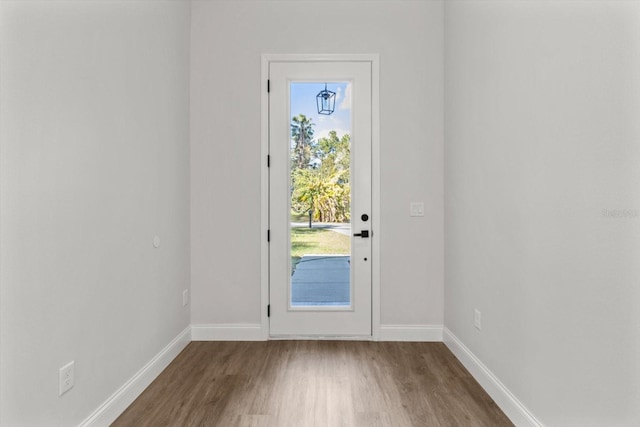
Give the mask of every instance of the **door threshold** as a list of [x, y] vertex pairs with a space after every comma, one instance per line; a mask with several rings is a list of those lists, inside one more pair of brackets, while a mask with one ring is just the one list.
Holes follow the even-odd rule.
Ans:
[[268, 339], [271, 340], [311, 340], [342, 341], [372, 341], [373, 339], [372, 335], [360, 336], [342, 336], [338, 335], [334, 336], [330, 335], [270, 335]]

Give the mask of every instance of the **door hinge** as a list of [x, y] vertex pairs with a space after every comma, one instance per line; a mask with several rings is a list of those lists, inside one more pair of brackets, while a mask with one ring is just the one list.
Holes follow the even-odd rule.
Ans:
[[267, 80], [267, 92], [270, 93], [270, 80]]
[[267, 307], [267, 316], [270, 317], [270, 303]]
[[267, 167], [270, 167], [270, 155], [267, 155]]
[[267, 241], [270, 242], [270, 230], [267, 230]]

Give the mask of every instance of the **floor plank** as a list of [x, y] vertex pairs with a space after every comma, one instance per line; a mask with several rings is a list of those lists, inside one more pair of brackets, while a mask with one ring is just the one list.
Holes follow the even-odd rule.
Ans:
[[452, 426], [509, 426], [513, 425], [443, 343], [354, 342], [346, 341], [269, 341], [265, 342], [192, 342], [112, 425], [116, 427], [173, 426], [275, 427], [338, 426], [388, 427], [419, 426], [447, 427]]

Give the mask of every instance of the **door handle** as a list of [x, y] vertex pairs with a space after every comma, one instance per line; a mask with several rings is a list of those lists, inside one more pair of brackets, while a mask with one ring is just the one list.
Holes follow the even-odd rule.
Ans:
[[369, 238], [369, 230], [362, 230], [360, 231], [362, 232], [353, 234], [353, 236], [356, 236], [364, 238]]

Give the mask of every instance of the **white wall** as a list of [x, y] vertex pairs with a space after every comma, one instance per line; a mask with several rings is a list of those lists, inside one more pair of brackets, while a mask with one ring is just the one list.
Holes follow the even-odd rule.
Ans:
[[[189, 3], [169, 1], [38, 1], [0, 3], [0, 49], [1, 259], [1, 426], [76, 426], [189, 325], [189, 309], [182, 307], [182, 290], [189, 285], [189, 71]], [[58, 398], [58, 368], [75, 359], [76, 387]], [[161, 238], [161, 247], [155, 250], [151, 242], [156, 234]]]
[[[640, 166], [640, 3], [620, 1], [448, 1], [445, 7], [446, 96], [445, 121], [446, 250], [445, 325], [491, 370], [544, 425], [551, 426], [640, 426]], [[482, 332], [473, 328], [473, 308], [482, 310]]]
[[[296, 1], [194, 1], [192, 5], [191, 100], [192, 259], [193, 324], [260, 323], [260, 250], [265, 234], [260, 228], [261, 155], [260, 150], [261, 53], [380, 53], [381, 163], [381, 320], [383, 324], [441, 325], [443, 320], [443, 150], [442, 146], [443, 40], [443, 6], [441, 1], [362, 1], [355, 2]], [[409, 201], [425, 201], [425, 218], [409, 218]], [[321, 36], [321, 22], [327, 23]]]

